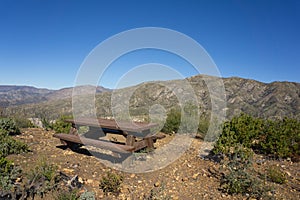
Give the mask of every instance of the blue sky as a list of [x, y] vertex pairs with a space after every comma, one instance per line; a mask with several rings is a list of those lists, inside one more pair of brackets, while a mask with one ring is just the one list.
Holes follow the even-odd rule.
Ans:
[[[169, 1], [165, 0], [155, 1], [127, 1], [53, 0], [28, 0], [24, 1], [0, 0], [0, 85], [29, 85], [55, 89], [73, 86], [79, 68], [85, 58], [99, 43], [116, 34], [129, 29], [144, 27], [161, 27], [175, 30], [183, 33], [195, 40], [204, 47], [216, 64], [222, 76], [227, 77], [236, 76], [253, 79], [264, 82], [281, 81], [289, 81], [300, 82], [300, 1], [284, 0], [248, 0], [232, 1], [228, 0], [196, 1]], [[154, 62], [174, 66], [184, 77], [195, 75], [195, 70], [186, 62], [164, 52], [148, 50], [140, 52], [132, 53], [117, 60], [100, 82], [105, 87], [113, 88], [118, 80], [128, 71], [133, 69], [138, 65]], [[165, 77], [169, 79], [173, 77]]]

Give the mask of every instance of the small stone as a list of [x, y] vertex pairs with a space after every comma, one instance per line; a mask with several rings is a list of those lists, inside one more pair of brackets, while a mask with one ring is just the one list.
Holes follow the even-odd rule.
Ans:
[[92, 184], [93, 182], [93, 180], [91, 179], [87, 179], [86, 183], [88, 184]]
[[65, 168], [61, 170], [67, 173], [73, 173], [74, 171], [74, 169], [71, 169]]
[[134, 178], [135, 176], [135, 174], [131, 174], [130, 177], [130, 178]]
[[200, 173], [197, 173], [195, 174], [191, 177], [195, 180], [196, 180], [199, 174]]
[[162, 184], [158, 181], [154, 183], [155, 188], [156, 187], [158, 187]]
[[172, 196], [172, 199], [175, 200], [179, 200], [179, 197], [177, 196]]
[[143, 182], [140, 180], [137, 181], [139, 184]]
[[189, 180], [187, 179], [189, 178], [186, 177], [182, 178], [183, 183], [184, 182]]
[[16, 179], [16, 183], [17, 181], [18, 183], [22, 181], [22, 179], [20, 177]]
[[79, 177], [78, 180], [82, 185], [84, 182], [83, 178]]

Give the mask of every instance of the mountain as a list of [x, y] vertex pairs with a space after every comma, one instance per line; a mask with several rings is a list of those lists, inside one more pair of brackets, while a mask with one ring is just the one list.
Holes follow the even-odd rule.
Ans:
[[[59, 100], [64, 99], [71, 98], [72, 96], [73, 87], [65, 88], [57, 90], [54, 90], [37, 88], [30, 86], [19, 86], [3, 85], [5, 86], [0, 86], [0, 107], [7, 107], [20, 105], [27, 104], [37, 104], [43, 102]], [[95, 90], [95, 87], [91, 86], [77, 86], [77, 91]], [[100, 93], [102, 92], [109, 91], [110, 90], [99, 86], [96, 89], [96, 93]]]
[[[187, 81], [192, 87], [198, 99], [199, 105], [202, 113], [209, 114], [211, 109], [211, 96], [218, 91], [209, 92], [206, 83], [209, 81], [213, 83], [220, 79], [224, 84], [226, 96], [226, 113], [228, 118], [243, 112], [250, 114], [254, 116], [266, 118], [282, 117], [291, 117], [300, 119], [300, 83], [290, 82], [281, 82], [263, 83], [258, 81], [236, 77], [226, 78], [221, 78], [199, 75], [182, 80], [159, 81], [143, 83], [132, 87], [111, 91], [105, 89], [96, 95], [96, 107], [98, 116], [112, 116], [111, 105], [117, 112], [122, 112], [122, 106], [126, 105], [126, 99], [129, 99], [129, 108], [131, 115], [138, 116], [147, 116], [151, 108], [156, 105], [161, 105], [167, 110], [180, 105], [175, 93], [180, 94], [184, 94], [185, 90], [180, 87]], [[13, 104], [4, 110], [4, 113], [8, 115], [23, 115], [33, 117], [42, 117], [54, 118], [64, 114], [72, 114], [72, 100], [70, 97], [71, 89], [63, 89], [53, 92], [47, 93], [48, 90], [39, 90], [32, 94], [43, 100], [37, 102], [30, 102], [28, 95], [24, 95], [30, 104]], [[112, 96], [120, 98], [118, 102], [112, 105]], [[84, 108], [81, 113], [88, 115], [90, 111]], [[21, 103], [26, 101], [17, 98]], [[82, 103], [83, 107], [86, 104]]]

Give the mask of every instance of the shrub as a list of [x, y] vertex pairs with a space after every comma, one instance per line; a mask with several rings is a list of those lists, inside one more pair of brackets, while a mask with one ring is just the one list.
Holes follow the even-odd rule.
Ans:
[[290, 119], [286, 118], [282, 120], [266, 120], [255, 118], [245, 114], [242, 115], [235, 117], [230, 121], [228, 121], [223, 124], [222, 133], [215, 144], [213, 151], [216, 155], [218, 153], [223, 153], [227, 154], [231, 148], [237, 144], [243, 144], [245, 147], [252, 148], [255, 152], [265, 154], [272, 155], [283, 158], [289, 157], [296, 156], [300, 154], [300, 122], [294, 119]]
[[115, 173], [110, 172], [106, 172], [108, 173], [100, 180], [99, 188], [100, 187], [107, 196], [108, 193], [119, 194], [120, 190], [120, 187], [123, 181], [123, 176], [119, 175]]
[[6, 158], [0, 157], [0, 190], [7, 191], [11, 191], [14, 186], [15, 180], [21, 176], [21, 169], [13, 165], [12, 161], [7, 160]]
[[292, 157], [300, 154], [300, 122], [294, 119], [285, 118], [284, 120], [270, 121], [270, 120], [265, 123], [265, 134], [260, 143], [259, 142], [260, 152], [262, 153], [275, 155], [276, 157], [280, 157], [284, 158], [288, 157]]
[[53, 128], [53, 124], [50, 123], [49, 119], [47, 119], [43, 117], [42, 119], [41, 117], [41, 121], [44, 129], [48, 131], [48, 130], [52, 130]]
[[86, 191], [84, 192], [80, 195], [79, 200], [95, 200], [95, 196], [93, 192]]
[[163, 128], [162, 127], [162, 132], [169, 134], [172, 134], [178, 132], [181, 121], [181, 112], [177, 109], [171, 109], [169, 113], [167, 115], [166, 121]]
[[2, 134], [19, 134], [20, 132], [19, 128], [16, 125], [15, 121], [13, 119], [7, 118], [0, 118], [0, 130], [2, 130]]
[[204, 138], [208, 130], [210, 123], [210, 121], [208, 117], [206, 116], [200, 116], [199, 124], [198, 127], [197, 134], [202, 136], [202, 138]]
[[33, 123], [28, 119], [27, 118], [15, 117], [14, 120], [16, 124], [17, 127], [20, 128], [33, 128], [35, 127]]
[[242, 145], [237, 145], [227, 154], [229, 156], [223, 161], [222, 166], [225, 166], [221, 170], [223, 175], [221, 178], [221, 190], [229, 194], [247, 194], [255, 198], [261, 198], [265, 192], [264, 188], [260, 179], [256, 178], [255, 173], [252, 167], [252, 161], [253, 153], [251, 149], [247, 148]]
[[53, 198], [56, 200], [77, 200], [79, 199], [77, 193], [77, 191], [75, 190], [71, 190], [73, 191], [61, 191], [58, 195]]
[[267, 172], [267, 176], [269, 180], [275, 183], [282, 184], [286, 182], [287, 180], [285, 173], [281, 171], [278, 167], [273, 166], [269, 168]]
[[71, 128], [71, 123], [67, 122], [64, 121], [67, 119], [69, 119], [73, 117], [71, 116], [61, 116], [60, 118], [56, 120], [56, 122], [52, 124], [52, 129], [57, 133], [69, 133], [69, 132]]
[[37, 194], [43, 197], [46, 193], [56, 188], [57, 188], [60, 177], [56, 172], [57, 168], [56, 166], [52, 164], [48, 164], [44, 159], [40, 159], [37, 164], [27, 175], [29, 189], [32, 196], [33, 196]]
[[144, 195], [144, 198], [142, 199], [149, 200], [170, 200], [173, 198], [170, 196], [165, 194], [165, 186], [163, 183], [162, 186], [158, 187], [155, 187], [151, 189], [149, 195]]
[[1, 157], [5, 157], [8, 155], [12, 154], [16, 154], [24, 152], [26, 152], [29, 150], [27, 144], [24, 143], [20, 141], [13, 139], [11, 136], [0, 134], [0, 159]]

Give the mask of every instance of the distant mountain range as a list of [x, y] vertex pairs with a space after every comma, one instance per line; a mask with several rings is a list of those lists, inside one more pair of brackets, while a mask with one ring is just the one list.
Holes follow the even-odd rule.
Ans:
[[[7, 107], [21, 105], [26, 104], [30, 104], [34, 103], [35, 104], [43, 102], [59, 100], [70, 98], [72, 97], [72, 95], [73, 87], [65, 88], [57, 90], [54, 90], [37, 88], [30, 86], [19, 86], [5, 85], [1, 86], [0, 84], [0, 107]], [[78, 86], [77, 91], [84, 90], [94, 90], [96, 89], [96, 93], [100, 93], [102, 92], [109, 91], [110, 90], [103, 87], [98, 86], [97, 88], [93, 87], [94, 86]]]
[[[300, 83], [290, 82], [280, 82], [264, 83], [253, 80], [234, 77], [229, 78], [222, 78], [226, 93], [227, 106], [226, 110], [228, 118], [243, 112], [259, 117], [268, 118], [281, 117], [291, 117], [300, 119]], [[64, 114], [72, 114], [72, 109], [71, 96], [73, 88], [67, 88], [59, 90], [54, 90], [40, 89], [24, 86], [0, 86], [0, 106], [5, 107], [2, 112], [7, 115], [23, 115], [29, 117], [43, 117], [54, 118]], [[130, 99], [130, 111], [132, 115], [148, 115], [150, 106], [158, 104], [161, 105], [167, 110], [178, 105], [178, 100], [172, 91], [181, 89], [177, 88], [181, 81], [189, 81], [194, 90], [200, 105], [201, 112], [205, 113], [209, 113], [211, 108], [211, 103], [210, 94], [205, 83], [204, 79], [210, 78], [213, 81], [220, 78], [198, 75], [182, 80], [163, 81], [143, 83], [132, 87], [121, 89], [125, 92], [135, 90]], [[97, 89], [96, 102], [97, 116], [111, 116], [111, 102], [112, 90], [100, 87]], [[84, 86], [81, 90], [86, 90], [91, 86]]]

